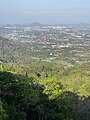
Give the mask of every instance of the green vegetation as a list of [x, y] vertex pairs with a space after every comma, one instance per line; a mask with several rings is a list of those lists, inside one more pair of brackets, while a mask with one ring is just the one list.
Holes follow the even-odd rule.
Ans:
[[0, 120], [89, 120], [90, 118], [90, 69], [90, 65], [88, 64], [75, 67], [65, 68], [61, 66], [57, 66], [53, 64], [50, 63], [46, 64], [33, 64], [26, 66], [14, 64], [8, 64], [8, 63], [0, 66], [0, 98], [1, 96], [0, 103]]

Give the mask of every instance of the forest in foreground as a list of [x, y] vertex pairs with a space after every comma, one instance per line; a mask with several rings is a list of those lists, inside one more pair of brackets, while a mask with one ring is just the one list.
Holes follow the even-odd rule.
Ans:
[[44, 63], [36, 63], [28, 65], [24, 65], [8, 63], [6, 63], [0, 65], [0, 120], [90, 120], [90, 65], [89, 63], [80, 65], [78, 66], [67, 67], [60, 65], [59, 66], [51, 63], [46, 64]]

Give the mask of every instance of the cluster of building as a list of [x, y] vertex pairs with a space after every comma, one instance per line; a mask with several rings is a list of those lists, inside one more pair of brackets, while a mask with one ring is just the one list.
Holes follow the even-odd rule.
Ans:
[[14, 41], [14, 42], [22, 44], [26, 44], [31, 45], [26, 48], [27, 52], [35, 52], [38, 54], [34, 54], [30, 57], [33, 59], [39, 59], [43, 61], [61, 60], [65, 60], [69, 62], [74, 62], [79, 63], [86, 62], [90, 62], [90, 25], [44, 25], [38, 26], [22, 25], [4, 26], [6, 25], [2, 26], [0, 26], [0, 36], [3, 36], [9, 39]]

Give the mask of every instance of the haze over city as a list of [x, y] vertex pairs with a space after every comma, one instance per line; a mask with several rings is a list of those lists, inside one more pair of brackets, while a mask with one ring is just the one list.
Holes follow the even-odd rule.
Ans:
[[0, 0], [0, 24], [30, 24], [32, 22], [40, 22], [42, 24], [69, 24], [86, 23], [90, 23], [90, 0]]

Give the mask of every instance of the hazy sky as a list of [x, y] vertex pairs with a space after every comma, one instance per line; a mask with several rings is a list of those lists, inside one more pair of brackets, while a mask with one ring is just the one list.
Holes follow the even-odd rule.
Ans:
[[0, 24], [28, 24], [32, 22], [39, 22], [43, 24], [54, 24], [63, 23], [67, 24], [74, 23], [90, 23], [90, 0], [0, 0]]

